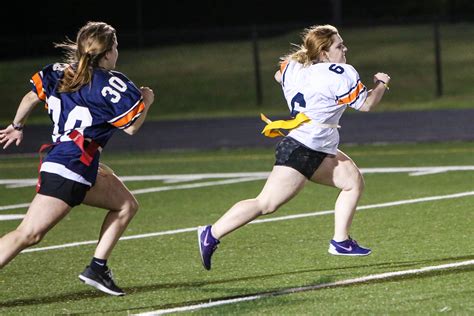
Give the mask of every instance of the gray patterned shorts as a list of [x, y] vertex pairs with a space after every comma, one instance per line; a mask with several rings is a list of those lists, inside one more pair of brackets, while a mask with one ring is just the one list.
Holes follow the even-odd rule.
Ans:
[[289, 137], [285, 137], [277, 144], [275, 153], [276, 161], [274, 165], [291, 167], [304, 175], [307, 179], [311, 178], [324, 159], [329, 154], [309, 149], [297, 141]]

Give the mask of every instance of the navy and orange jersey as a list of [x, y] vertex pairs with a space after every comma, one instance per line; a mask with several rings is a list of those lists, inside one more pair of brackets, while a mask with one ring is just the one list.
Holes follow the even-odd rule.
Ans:
[[358, 74], [354, 67], [348, 64], [332, 63], [319, 63], [307, 66], [292, 60], [282, 63], [280, 70], [282, 74], [281, 85], [292, 116], [296, 116], [299, 112], [303, 113], [311, 120], [290, 131], [288, 135], [302, 143], [311, 149], [335, 155], [339, 142], [339, 134], [336, 127], [339, 123], [340, 118], [347, 107], [359, 110], [367, 98], [367, 89], [362, 83]]
[[58, 174], [66, 178], [89, 185], [93, 185], [96, 178], [100, 151], [98, 151], [90, 165], [86, 165], [80, 161], [82, 151], [71, 138], [70, 134], [74, 131], [78, 131], [87, 141], [93, 141], [103, 148], [116, 130], [129, 127], [141, 114], [145, 107], [141, 92], [125, 75], [119, 72], [98, 68], [94, 69], [92, 79], [90, 83], [81, 87], [78, 91], [67, 93], [61, 93], [57, 91], [60, 81], [63, 77], [65, 68], [70, 65], [57, 63], [47, 66], [31, 77], [32, 89], [46, 104], [47, 111], [54, 125], [52, 136], [52, 141], [56, 144], [44, 160], [41, 170]]

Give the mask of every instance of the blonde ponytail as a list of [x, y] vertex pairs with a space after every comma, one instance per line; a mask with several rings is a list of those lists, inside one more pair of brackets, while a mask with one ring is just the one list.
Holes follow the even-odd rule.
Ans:
[[79, 61], [75, 69], [71, 65], [65, 69], [64, 76], [60, 83], [58, 87], [58, 92], [62, 93], [67, 92], [73, 92], [79, 90], [83, 86], [87, 84], [92, 80], [92, 76], [93, 70], [91, 66], [91, 60], [90, 55], [84, 54]]
[[113, 46], [116, 40], [116, 30], [111, 26], [102, 22], [89, 22], [78, 31], [76, 43], [68, 39], [64, 43], [55, 44], [55, 47], [63, 48], [66, 52], [66, 61], [69, 65], [65, 70], [64, 75], [58, 87], [58, 92], [62, 93], [78, 91], [81, 87], [90, 83], [92, 79], [94, 68], [98, 67], [98, 63]]
[[313, 26], [304, 30], [302, 34], [302, 39], [303, 43], [300, 45], [294, 45], [298, 49], [280, 58], [280, 64], [290, 60], [293, 60], [305, 66], [320, 62], [320, 56], [322, 51], [328, 51], [333, 42], [332, 37], [333, 35], [338, 34], [338, 30], [333, 25], [321, 25], [317, 26]]
[[302, 45], [300, 45], [298, 50], [297, 50], [289, 55], [289, 59], [292, 60], [294, 60], [304, 65], [308, 65], [312, 63], [308, 55], [308, 50]]

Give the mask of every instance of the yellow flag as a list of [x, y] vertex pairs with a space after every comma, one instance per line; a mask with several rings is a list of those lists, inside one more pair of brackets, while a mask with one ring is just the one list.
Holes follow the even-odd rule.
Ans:
[[294, 119], [286, 120], [282, 120], [272, 121], [265, 116], [265, 115], [261, 113], [261, 120], [268, 124], [263, 128], [262, 132], [266, 137], [275, 138], [273, 137], [286, 136], [280, 129], [291, 130], [310, 120], [304, 113], [298, 113]]

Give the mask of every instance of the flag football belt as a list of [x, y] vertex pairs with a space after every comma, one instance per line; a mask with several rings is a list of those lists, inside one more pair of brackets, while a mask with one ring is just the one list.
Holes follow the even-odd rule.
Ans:
[[[74, 130], [67, 136], [78, 146], [82, 153], [80, 159], [81, 162], [88, 166], [90, 165], [97, 151], [101, 152], [102, 148], [99, 144], [92, 140], [84, 138], [82, 134], [76, 130]], [[40, 167], [42, 160], [43, 156], [42, 154], [45, 150], [60, 143], [58, 142], [48, 144], [44, 144], [40, 147], [39, 151], [40, 159]]]
[[[272, 121], [265, 116], [265, 115], [261, 113], [261, 120], [267, 123], [262, 132], [266, 137], [275, 138], [273, 137], [286, 136], [280, 129], [286, 130], [290, 130], [294, 129], [304, 123], [310, 122], [312, 120], [303, 113], [298, 113], [294, 119], [286, 120], [282, 120]], [[340, 128], [340, 125], [336, 124], [314, 123], [316, 125], [323, 128]]]
[[[80, 161], [89, 167], [97, 151], [101, 152], [102, 148], [99, 144], [94, 141], [90, 139], [85, 139], [81, 133], [74, 129], [68, 136], [80, 149], [82, 153], [80, 159]], [[38, 192], [40, 188], [41, 180], [41, 176], [40, 172], [43, 159], [43, 152], [49, 148], [53, 147], [60, 142], [54, 142], [56, 143], [44, 144], [40, 146], [39, 153], [39, 159], [38, 174], [38, 179], [36, 187], [36, 192]]]
[[82, 134], [76, 130], [74, 130], [67, 136], [81, 149], [82, 154], [79, 160], [87, 166], [90, 165], [97, 151], [101, 152], [102, 148], [99, 144], [92, 140], [84, 138]]

